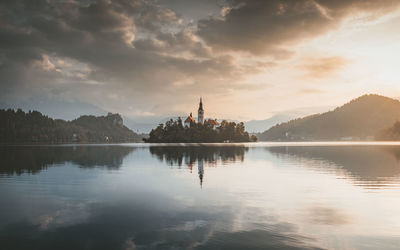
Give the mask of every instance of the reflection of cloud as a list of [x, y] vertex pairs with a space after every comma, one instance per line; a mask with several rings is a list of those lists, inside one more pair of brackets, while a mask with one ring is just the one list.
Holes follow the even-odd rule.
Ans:
[[132, 239], [133, 238], [130, 238], [126, 240], [123, 244], [122, 249], [125, 250], [133, 250], [137, 249], [135, 244]]
[[174, 227], [166, 229], [168, 230], [173, 230], [182, 231], [180, 230], [187, 231], [192, 231], [199, 228], [206, 227], [208, 224], [209, 223], [205, 220], [194, 220], [192, 221], [187, 221], [182, 225], [181, 225]]
[[[184, 209], [176, 204], [171, 207], [173, 200], [164, 200], [160, 203], [159, 198], [154, 196], [150, 199], [131, 203], [114, 203], [110, 204], [98, 203], [93, 203], [88, 206], [90, 213], [87, 219], [73, 224], [66, 224], [62, 226], [49, 228], [29, 223], [26, 221], [9, 224], [0, 229], [0, 234], [6, 236], [2, 238], [2, 246], [6, 249], [22, 249], [28, 236], [31, 249], [55, 249], [62, 244], [67, 249], [85, 249], [89, 244], [91, 249], [204, 249], [263, 249], [271, 247], [287, 249], [317, 249], [312, 246], [314, 240], [300, 235], [295, 231], [296, 227], [291, 224], [278, 222], [264, 225], [263, 229], [243, 231], [232, 231], [234, 222], [242, 216], [224, 206], [212, 207], [204, 206], [200, 209], [195, 207]], [[254, 217], [256, 210], [245, 210]]]
[[350, 223], [350, 221], [349, 216], [346, 215], [337, 209], [329, 207], [325, 207], [318, 206], [308, 209], [308, 210], [307, 214], [308, 218], [313, 224], [334, 225], [341, 225]]
[[300, 249], [322, 249], [317, 247], [313, 247], [310, 243], [311, 239], [306, 237], [302, 237], [294, 234], [287, 234], [278, 231], [274, 232], [262, 230], [254, 230], [250, 231], [230, 232], [220, 232], [216, 233], [204, 244], [195, 249], [228, 249], [232, 250], [237, 249], [237, 250], [246, 249], [293, 249], [291, 250]]
[[81, 204], [72, 205], [67, 203], [60, 209], [53, 212], [42, 215], [36, 218], [33, 218], [32, 223], [36, 225], [39, 225], [40, 229], [44, 230], [58, 227], [63, 226], [73, 225], [74, 224], [81, 223], [87, 219], [90, 215], [90, 213], [87, 209], [88, 205], [83, 203]]

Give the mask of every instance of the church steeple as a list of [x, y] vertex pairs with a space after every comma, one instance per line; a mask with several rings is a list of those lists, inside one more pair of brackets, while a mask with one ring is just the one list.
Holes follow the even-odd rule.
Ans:
[[202, 102], [202, 98], [200, 96], [200, 100], [198, 112], [198, 123], [203, 124], [204, 122], [204, 111]]
[[202, 97], [200, 97], [199, 110], [203, 110], [202, 99]]

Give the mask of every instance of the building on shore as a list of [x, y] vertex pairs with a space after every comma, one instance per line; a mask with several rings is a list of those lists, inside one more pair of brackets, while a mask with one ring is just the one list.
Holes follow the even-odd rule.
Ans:
[[192, 115], [192, 114], [191, 112], [189, 116], [188, 116], [184, 122], [184, 126], [189, 127], [192, 125], [190, 124], [194, 124], [196, 123]]
[[208, 119], [204, 121], [204, 124], [207, 125], [212, 125], [210, 126], [215, 127], [219, 125], [219, 121], [218, 123], [217, 119]]

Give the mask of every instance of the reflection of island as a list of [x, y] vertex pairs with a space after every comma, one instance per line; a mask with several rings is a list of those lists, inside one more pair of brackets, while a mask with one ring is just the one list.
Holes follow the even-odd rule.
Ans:
[[170, 166], [176, 166], [180, 168], [184, 165], [192, 172], [194, 165], [197, 163], [199, 179], [200, 179], [200, 186], [203, 182], [204, 172], [204, 166], [211, 167], [216, 167], [219, 163], [223, 165], [238, 161], [243, 161], [245, 153], [249, 150], [244, 146], [163, 146], [153, 146], [149, 148], [151, 154], [157, 157], [161, 161], [165, 161]]
[[310, 160], [307, 164], [315, 169], [319, 169], [323, 171], [332, 171], [340, 175], [345, 175], [352, 180], [358, 185], [368, 188], [381, 188], [399, 184], [400, 170], [400, 147], [392, 146], [309, 146], [307, 147], [295, 146], [289, 147], [275, 147], [267, 148], [268, 151], [279, 157], [286, 158], [298, 162], [306, 160]]
[[43, 146], [29, 146], [25, 147], [0, 147], [0, 156], [3, 162], [0, 168], [0, 173], [7, 174], [37, 173], [51, 165], [56, 164], [61, 164], [65, 162], [71, 162], [84, 168], [99, 167], [105, 167], [109, 169], [118, 169], [121, 165], [124, 157], [134, 150], [134, 147], [107, 146], [66, 146], [68, 147], [51, 146], [47, 147]]

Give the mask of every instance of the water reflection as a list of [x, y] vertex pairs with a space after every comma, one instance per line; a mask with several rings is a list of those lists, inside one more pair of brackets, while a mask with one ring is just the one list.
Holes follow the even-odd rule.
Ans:
[[104, 249], [108, 250], [117, 249], [129, 250], [134, 249], [275, 249], [322, 249], [313, 246], [316, 239], [299, 235], [294, 225], [287, 223], [271, 224], [266, 228], [241, 231], [221, 230], [220, 224], [233, 227], [236, 217], [231, 211], [210, 207], [202, 209], [190, 208], [182, 209], [167, 202], [164, 207], [145, 200], [140, 203], [94, 204], [90, 206], [91, 214], [87, 220], [79, 223], [44, 230], [38, 226], [27, 221], [22, 221], [8, 225], [0, 229], [0, 242], [3, 248], [8, 250], [17, 249]]
[[0, 148], [0, 159], [2, 159], [2, 163], [0, 167], [0, 174], [9, 174], [7, 175], [27, 173], [36, 174], [50, 166], [57, 164], [62, 164], [68, 162], [78, 165], [83, 168], [102, 167], [109, 169], [119, 169], [125, 157], [135, 149], [134, 147], [110, 146], [68, 146], [64, 147], [50, 146], [46, 146], [10, 147], [4, 146]]
[[[247, 206], [246, 203], [221, 189], [201, 190], [196, 186], [192, 186], [178, 177], [167, 166], [185, 166], [191, 170], [196, 163], [200, 180], [202, 182], [205, 167], [215, 167], [223, 164], [244, 163], [244, 156], [249, 149], [242, 147], [153, 147], [149, 149], [137, 150], [133, 148], [108, 146], [98, 147], [47, 147], [2, 149], [3, 158], [10, 153], [7, 162], [9, 166], [1, 170], [9, 175], [0, 176], [0, 244], [2, 249], [187, 249], [316, 249], [316, 240], [312, 237], [302, 235], [294, 224], [283, 221], [270, 215], [266, 216], [262, 208]], [[111, 174], [98, 166], [109, 168], [117, 168], [119, 174]], [[190, 171], [179, 171], [188, 175]], [[91, 168], [87, 171], [81, 171], [87, 167]]]
[[[399, 243], [400, 221], [398, 200], [400, 189], [383, 189], [378, 192], [365, 192], [356, 185], [392, 185], [400, 174], [398, 163], [400, 154], [398, 147], [288, 147], [216, 146], [162, 146], [138, 147], [132, 146], [22, 147], [0, 148], [1, 155], [7, 164], [1, 164], [0, 185], [0, 249], [7, 249], [348, 249], [398, 249]], [[206, 179], [207, 186], [201, 190], [197, 185]]]
[[201, 187], [202, 187], [204, 176], [204, 166], [211, 167], [215, 167], [219, 164], [226, 165], [237, 161], [244, 162], [245, 153], [249, 151], [248, 147], [235, 145], [237, 146], [153, 146], [149, 147], [150, 153], [155, 156], [161, 161], [172, 167], [176, 167], [180, 168], [185, 165], [192, 173], [193, 167], [197, 164], [197, 169]]
[[369, 189], [398, 187], [400, 182], [400, 147], [396, 146], [308, 146], [304, 147], [294, 146], [289, 147], [270, 147], [266, 149], [278, 158], [289, 160], [295, 164], [300, 164], [305, 167], [324, 172], [332, 172], [338, 176], [342, 176], [353, 181], [355, 185], [359, 185]]

